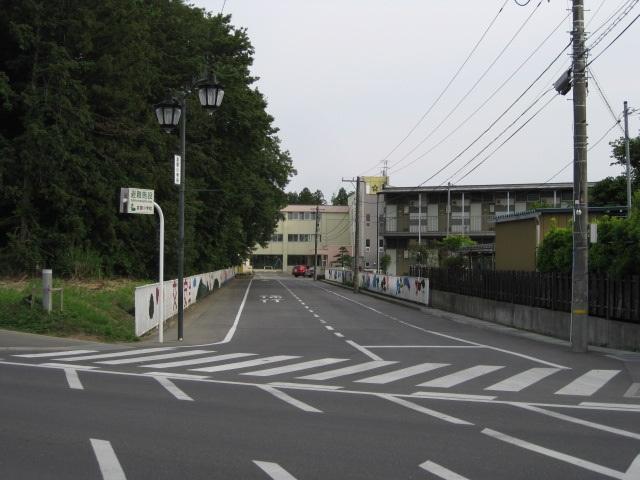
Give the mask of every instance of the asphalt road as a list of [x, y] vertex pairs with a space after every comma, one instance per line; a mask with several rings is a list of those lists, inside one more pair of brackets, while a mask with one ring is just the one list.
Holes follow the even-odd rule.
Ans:
[[457, 321], [307, 279], [278, 275], [258, 275], [252, 280], [238, 278], [188, 314], [184, 341], [159, 344], [152, 338], [134, 346], [55, 341], [0, 332], [0, 479], [274, 479], [278, 480], [337, 479], [640, 479], [640, 355], [617, 352], [572, 353], [562, 342], [548, 342], [471, 321]]

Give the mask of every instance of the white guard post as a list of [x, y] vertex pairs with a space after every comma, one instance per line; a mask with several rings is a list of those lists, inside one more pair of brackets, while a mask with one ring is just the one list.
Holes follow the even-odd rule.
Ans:
[[159, 311], [160, 317], [158, 327], [158, 334], [159, 342], [163, 343], [164, 313], [164, 216], [161, 208], [155, 201], [153, 204], [155, 209], [159, 216], [160, 225], [159, 254], [159, 286], [160, 290]]

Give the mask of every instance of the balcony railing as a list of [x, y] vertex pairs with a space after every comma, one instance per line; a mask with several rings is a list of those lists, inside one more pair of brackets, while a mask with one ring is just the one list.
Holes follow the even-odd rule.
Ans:
[[[412, 233], [417, 234], [419, 230], [421, 234], [436, 234], [447, 235], [447, 218], [445, 214], [440, 216], [431, 216], [423, 217], [420, 223], [416, 220], [407, 216], [397, 217], [388, 217], [384, 218], [382, 224], [384, 233], [388, 234], [399, 233]], [[451, 233], [472, 234], [476, 234], [491, 233], [495, 231], [495, 215], [485, 215], [473, 216], [467, 215], [463, 217], [459, 214], [449, 220], [449, 229]]]

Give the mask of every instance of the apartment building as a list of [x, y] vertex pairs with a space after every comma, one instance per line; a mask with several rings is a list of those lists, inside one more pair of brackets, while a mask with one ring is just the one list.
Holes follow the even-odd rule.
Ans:
[[[492, 256], [495, 243], [495, 220], [498, 215], [522, 212], [540, 207], [571, 208], [573, 193], [573, 183], [548, 183], [544, 184], [515, 184], [421, 187], [386, 187], [377, 194], [383, 198], [378, 203], [384, 206], [381, 220], [381, 228], [385, 253], [392, 257], [388, 273], [403, 274], [408, 273], [409, 265], [416, 262], [413, 247], [418, 244], [433, 245], [434, 240], [440, 240], [450, 234], [461, 234], [469, 236], [479, 244], [478, 251]], [[437, 252], [434, 247], [425, 262], [433, 264], [437, 263]]]
[[267, 247], [256, 247], [251, 258], [252, 269], [271, 269], [280, 271], [291, 272], [293, 266], [301, 264], [310, 266], [314, 265], [317, 232], [317, 265], [323, 267], [328, 266], [335, 261], [341, 246], [345, 247], [352, 256], [351, 229], [351, 222], [348, 206], [306, 205], [290, 205], [281, 210], [282, 217]]

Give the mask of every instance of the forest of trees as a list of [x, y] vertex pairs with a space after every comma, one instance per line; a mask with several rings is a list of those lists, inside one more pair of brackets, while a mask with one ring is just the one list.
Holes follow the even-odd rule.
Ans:
[[284, 188], [295, 171], [289, 153], [281, 149], [272, 117], [266, 113], [266, 102], [249, 71], [254, 51], [246, 32], [231, 25], [229, 16], [212, 15], [179, 1], [85, 0], [77, 3], [66, 0], [26, 1], [0, 0], [0, 211], [0, 274], [20, 274], [47, 266], [65, 275], [84, 270], [91, 275], [153, 276], [157, 260], [157, 219], [149, 215], [124, 215], [117, 213], [120, 187], [153, 188], [166, 217], [166, 274], [175, 275], [178, 191], [173, 182], [173, 154], [179, 152], [179, 135], [162, 132], [153, 113], [152, 104], [165, 99], [211, 67], [225, 88], [224, 102], [211, 118], [203, 111], [195, 95], [189, 95], [186, 153], [185, 273], [190, 274], [234, 265], [247, 256], [254, 245], [267, 243], [277, 222], [279, 209], [288, 203]]

